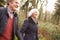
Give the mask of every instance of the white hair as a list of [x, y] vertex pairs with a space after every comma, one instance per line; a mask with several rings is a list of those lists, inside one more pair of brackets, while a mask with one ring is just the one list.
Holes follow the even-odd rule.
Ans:
[[36, 12], [39, 16], [39, 13], [38, 9], [34, 8], [35, 9], [30, 10], [28, 14], [28, 18], [29, 17], [34, 13]]

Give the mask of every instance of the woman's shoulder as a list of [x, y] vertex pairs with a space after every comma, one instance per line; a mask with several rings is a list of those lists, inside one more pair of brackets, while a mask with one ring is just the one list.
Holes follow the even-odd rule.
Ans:
[[28, 19], [27, 17], [24, 21], [24, 22], [29, 23], [30, 23], [32, 19], [31, 18], [30, 16]]
[[24, 22], [27, 23], [30, 21], [27, 19], [25, 19]]

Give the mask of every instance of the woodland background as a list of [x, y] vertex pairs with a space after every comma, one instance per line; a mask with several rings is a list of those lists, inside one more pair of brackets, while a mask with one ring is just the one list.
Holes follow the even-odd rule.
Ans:
[[[38, 24], [38, 37], [39, 37], [39, 40], [60, 40], [60, 0], [20, 0], [20, 3], [21, 3], [19, 10], [17, 12], [18, 12], [18, 16], [19, 16], [19, 22], [18, 24], [20, 29], [22, 27], [23, 21], [28, 17], [27, 15], [29, 11], [33, 8], [37, 8], [39, 10], [39, 18], [38, 18], [39, 24]], [[6, 7], [6, 0], [0, 0], [0, 7]], [[54, 6], [54, 11], [53, 8], [50, 6], [49, 5], [51, 5]], [[51, 4], [55, 1], [54, 5]], [[15, 40], [18, 40], [16, 36]], [[49, 4], [49, 2], [52, 2]], [[48, 4], [49, 4], [49, 5]], [[51, 8], [50, 7], [51, 7]]]

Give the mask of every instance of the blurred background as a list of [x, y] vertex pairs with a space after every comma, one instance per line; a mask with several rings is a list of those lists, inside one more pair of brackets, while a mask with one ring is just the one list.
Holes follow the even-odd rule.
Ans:
[[[38, 29], [38, 34], [39, 40], [60, 40], [60, 0], [20, 0], [20, 7], [18, 11], [17, 10], [19, 18], [19, 23], [18, 24], [20, 29], [22, 26], [23, 22], [28, 16], [27, 15], [29, 11], [33, 8], [37, 8], [39, 11], [39, 15], [38, 22], [39, 20]], [[0, 0], [0, 7], [6, 7], [6, 0]], [[16, 36], [15, 40], [18, 40]]]

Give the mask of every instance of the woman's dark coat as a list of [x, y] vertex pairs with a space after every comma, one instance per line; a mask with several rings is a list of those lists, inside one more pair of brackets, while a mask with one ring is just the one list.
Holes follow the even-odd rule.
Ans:
[[24, 40], [38, 40], [38, 29], [37, 24], [39, 23], [35, 23], [30, 16], [29, 18], [25, 20], [22, 26], [21, 33], [23, 34]]

